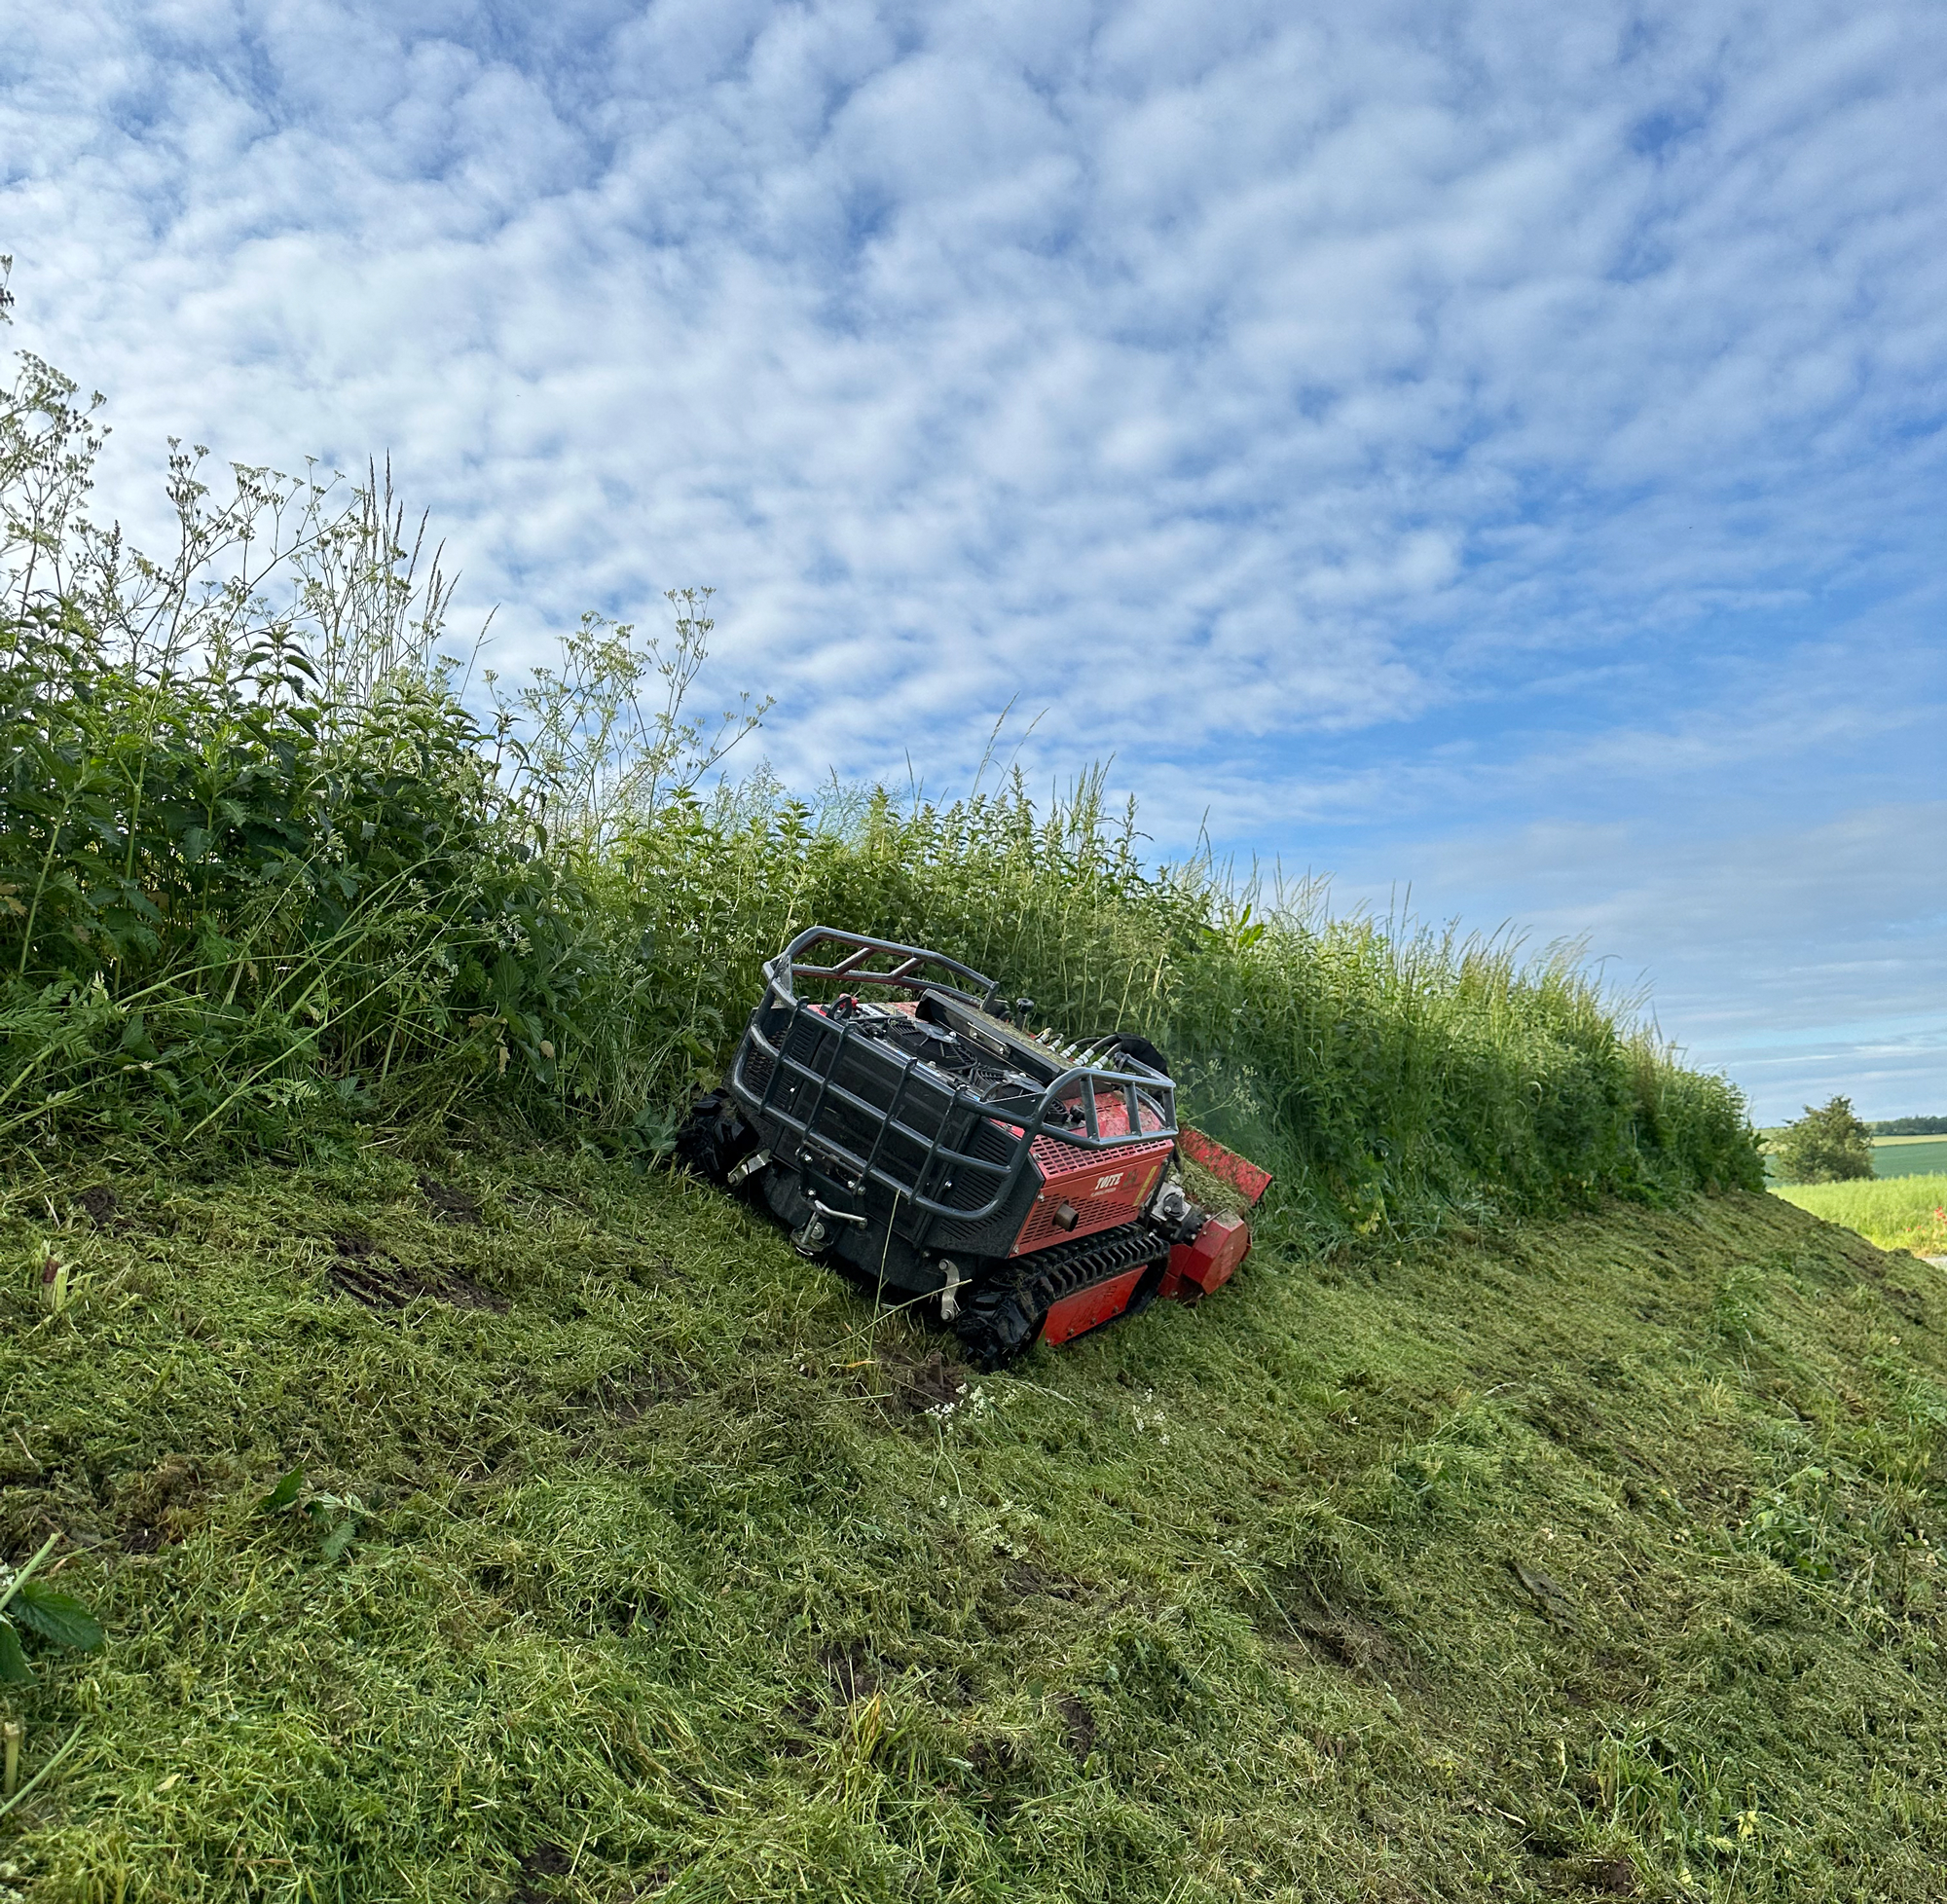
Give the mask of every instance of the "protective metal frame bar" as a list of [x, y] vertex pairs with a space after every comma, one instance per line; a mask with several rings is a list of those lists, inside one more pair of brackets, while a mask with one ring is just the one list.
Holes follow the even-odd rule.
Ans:
[[[797, 998], [795, 981], [803, 977], [937, 994], [984, 1012], [999, 984], [946, 955], [817, 926], [800, 934], [764, 968], [767, 997], [754, 1013], [728, 1079], [731, 1091], [752, 1115], [792, 1131], [802, 1147], [848, 1166], [862, 1187], [867, 1183], [904, 1201], [921, 1219], [973, 1227], [988, 1221], [1004, 1207], [1027, 1166], [1035, 1140], [1045, 1135], [1077, 1149], [1107, 1152], [1177, 1136], [1174, 1084], [1165, 1075], [1126, 1057], [1120, 1071], [1084, 1064], [1065, 1066], [1025, 1116], [997, 1109], [936, 1071], [926, 1080], [948, 1099], [936, 1130], [925, 1133], [900, 1117], [924, 1057], [890, 1051], [880, 1041], [869, 1041], [874, 1063], [899, 1065], [901, 1073], [887, 1104], [875, 1103], [836, 1080], [841, 1059], [852, 1043], [866, 1044], [851, 1026]], [[1002, 1164], [944, 1142], [955, 1119], [964, 1119], [968, 1142], [978, 1121], [1015, 1132], [1010, 1159]], [[824, 1112], [835, 1100], [878, 1126], [871, 1149], [862, 1156], [820, 1124]], [[949, 1205], [929, 1190], [963, 1169], [993, 1182], [992, 1195], [974, 1208]], [[925, 1153], [911, 1182], [902, 1181], [882, 1162], [887, 1135], [895, 1132]], [[818, 1065], [788, 1055], [793, 1032], [808, 1015], [829, 1046]], [[1126, 1133], [1102, 1135], [1097, 1089], [1112, 1090], [1122, 1099], [1130, 1125]], [[812, 1105], [801, 1117], [776, 1103], [779, 1083], [787, 1075], [814, 1089]], [[760, 1091], [748, 1082], [745, 1066], [754, 1052], [770, 1059], [770, 1074]], [[851, 948], [846, 958], [816, 966], [803, 955], [827, 942]], [[941, 985], [921, 975], [927, 967], [948, 970], [980, 990]], [[1084, 1129], [1055, 1121], [1058, 1107], [1080, 1098]], [[790, 1009], [773, 1042], [760, 1024], [772, 1007]], [[1144, 1130], [1141, 1114], [1145, 1098], [1162, 1115], [1160, 1125]], [[872, 970], [867, 963], [876, 952], [896, 961], [890, 970]], [[1033, 1046], [1044, 1064], [1050, 1054]]]

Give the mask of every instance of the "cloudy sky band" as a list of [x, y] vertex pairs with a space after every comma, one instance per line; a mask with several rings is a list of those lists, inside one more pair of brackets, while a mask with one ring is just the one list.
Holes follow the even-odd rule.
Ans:
[[18, 254], [18, 338], [109, 391], [117, 428], [107, 499], [139, 523], [168, 432], [251, 462], [385, 453], [447, 533], [474, 614], [494, 603], [503, 669], [591, 605], [631, 616], [689, 580], [721, 588], [720, 680], [779, 696], [765, 744], [793, 782], [838, 771], [964, 786], [1002, 707], [1046, 714], [1022, 751], [1038, 778], [1113, 754], [1167, 850], [1208, 825], [1225, 848], [1336, 870], [1346, 903], [1410, 888], [1425, 912], [1577, 934], [1654, 982], [1665, 1027], [1748, 1081], [1767, 1116], [1871, 1070], [1878, 1113], [1947, 1107], [1947, 1058], [1925, 1041], [1870, 1056], [1945, 974], [1935, 747], [1944, 701], [1937, 574], [1947, 362], [1947, 218], [1940, 193], [1947, 17], [1928, 5], [1381, 5], [1351, 16], [1281, 6], [731, 4], [477, 9], [347, 5], [77, 5], [55, 17], [4, 0], [11, 55], [0, 72], [0, 246]]

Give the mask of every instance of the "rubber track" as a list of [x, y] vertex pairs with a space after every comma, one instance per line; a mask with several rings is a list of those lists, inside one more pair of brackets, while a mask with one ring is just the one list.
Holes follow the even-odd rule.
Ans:
[[1079, 1242], [1061, 1244], [1002, 1265], [965, 1300], [955, 1328], [973, 1365], [989, 1372], [1019, 1358], [1038, 1338], [1049, 1306], [1063, 1297], [1141, 1265], [1151, 1268], [1122, 1315], [1138, 1314], [1152, 1300], [1169, 1254], [1169, 1240], [1140, 1223]]

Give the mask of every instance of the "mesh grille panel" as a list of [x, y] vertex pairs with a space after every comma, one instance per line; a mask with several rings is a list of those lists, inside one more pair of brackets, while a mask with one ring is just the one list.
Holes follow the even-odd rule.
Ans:
[[[1144, 1194], [1153, 1185], [1155, 1171], [1171, 1151], [1171, 1141], [1164, 1139], [1103, 1151], [1089, 1151], [1045, 1136], [1034, 1141], [1032, 1158], [1049, 1182], [1035, 1202], [1009, 1254], [1018, 1255], [1063, 1238], [1089, 1235], [1135, 1219]], [[1112, 1171], [1120, 1173], [1121, 1181], [1100, 1195], [1077, 1195]], [[1078, 1214], [1073, 1228], [1064, 1229], [1053, 1221], [1065, 1200]]]

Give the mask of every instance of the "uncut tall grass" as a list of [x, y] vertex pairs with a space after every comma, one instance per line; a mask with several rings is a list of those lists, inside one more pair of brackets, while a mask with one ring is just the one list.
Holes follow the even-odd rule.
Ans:
[[759, 965], [802, 927], [824, 923], [939, 948], [992, 974], [1065, 1035], [1140, 1029], [1170, 1055], [1192, 1115], [1278, 1171], [1285, 1221], [1325, 1237], [1632, 1193], [1761, 1182], [1743, 1100], [1625, 1018], [1575, 960], [1373, 918], [1330, 919], [1317, 891], [1249, 892], [1206, 859], [1153, 864], [1132, 810], [1110, 811], [1098, 772], [1041, 801], [1021, 784], [944, 804], [837, 787], [811, 805], [761, 774], [724, 783], [723, 757], [762, 709], [700, 722], [690, 711], [712, 626], [703, 595], [673, 596], [674, 624], [651, 636], [589, 616], [532, 679], [470, 705], [446, 655], [451, 586], [375, 469], [360, 487], [240, 469], [220, 497], [189, 455], [170, 464], [181, 549], [167, 562], [136, 557], [80, 508], [96, 437], [71, 384], [30, 359], [0, 414], [0, 1146], [30, 1154], [101, 1140], [302, 1152], [374, 1125], [395, 1132], [476, 1121], [656, 1158], [696, 1088], [716, 1080], [757, 993]]
[[1774, 1185], [1773, 1193], [1824, 1220], [1855, 1230], [1885, 1250], [1905, 1249], [1921, 1255], [1947, 1256], [1947, 1173], [1810, 1185]]

